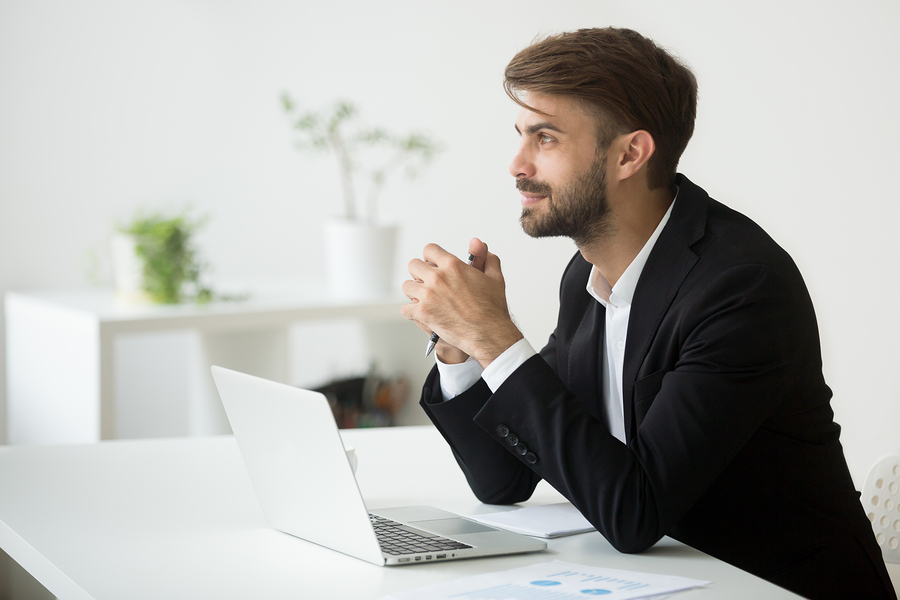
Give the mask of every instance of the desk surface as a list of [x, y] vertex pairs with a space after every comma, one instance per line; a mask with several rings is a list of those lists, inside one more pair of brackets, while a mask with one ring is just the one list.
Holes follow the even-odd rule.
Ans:
[[[619, 555], [598, 532], [550, 540], [548, 551], [535, 554], [386, 568], [366, 563], [267, 528], [232, 436], [162, 440], [118, 441], [66, 446], [0, 447], [0, 546], [59, 598], [267, 598], [366, 599], [464, 576], [558, 559], [583, 564], [675, 575], [714, 581], [713, 586], [680, 594], [678, 598], [796, 598], [792, 594], [667, 538], [642, 555]], [[344, 431], [344, 442], [357, 448], [359, 485], [371, 508], [408, 504], [429, 504], [464, 514], [495, 511], [472, 496], [444, 441], [433, 427], [421, 427]], [[530, 504], [545, 504], [563, 500], [556, 491], [542, 482]]]

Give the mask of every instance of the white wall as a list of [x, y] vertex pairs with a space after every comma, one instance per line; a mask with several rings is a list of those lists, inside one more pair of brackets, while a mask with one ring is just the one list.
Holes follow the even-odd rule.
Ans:
[[322, 219], [339, 211], [337, 181], [332, 163], [294, 152], [276, 97], [282, 89], [314, 104], [345, 97], [357, 101], [373, 120], [397, 129], [423, 129], [444, 141], [446, 150], [426, 177], [390, 185], [383, 207], [384, 217], [404, 223], [397, 281], [407, 260], [431, 240], [461, 253], [470, 235], [482, 236], [503, 259], [511, 306], [527, 336], [539, 345], [555, 323], [557, 279], [574, 247], [566, 240], [534, 241], [519, 231], [517, 197], [506, 169], [517, 139], [512, 126], [517, 110], [500, 89], [502, 69], [511, 56], [540, 33], [607, 24], [636, 28], [682, 57], [694, 68], [701, 86], [697, 131], [680, 169], [717, 198], [758, 220], [797, 259], [818, 309], [828, 379], [851, 470], [860, 486], [867, 468], [881, 453], [900, 450], [900, 392], [897, 385], [898, 287], [893, 269], [900, 243], [892, 231], [900, 213], [895, 177], [900, 129], [900, 6], [895, 1], [815, 2], [760, 1], [740, 4], [705, 0], [670, 2], [542, 1], [368, 2], [109, 0], [62, 1], [0, 0], [0, 290], [85, 286], [83, 255], [90, 248], [101, 252], [114, 222], [129, 218], [137, 207], [177, 207], [187, 202], [212, 218], [201, 237], [203, 251], [220, 278], [324, 276], [317, 254]]

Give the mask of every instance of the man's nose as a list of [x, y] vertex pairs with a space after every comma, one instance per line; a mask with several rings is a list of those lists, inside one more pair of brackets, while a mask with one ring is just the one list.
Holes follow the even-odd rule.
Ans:
[[511, 175], [516, 178], [529, 178], [535, 176], [535, 168], [530, 156], [524, 147], [520, 147], [518, 151], [511, 162], [509, 170]]

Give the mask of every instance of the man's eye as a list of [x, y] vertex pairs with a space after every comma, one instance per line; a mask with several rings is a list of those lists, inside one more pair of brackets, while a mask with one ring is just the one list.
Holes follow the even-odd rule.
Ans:
[[545, 134], [541, 134], [540, 138], [540, 142], [543, 143], [549, 143], [555, 140], [549, 135]]

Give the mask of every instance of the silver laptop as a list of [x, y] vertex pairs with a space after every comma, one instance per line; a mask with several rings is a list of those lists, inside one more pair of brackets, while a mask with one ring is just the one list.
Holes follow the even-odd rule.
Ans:
[[264, 515], [271, 527], [303, 539], [378, 565], [400, 565], [538, 551], [547, 548], [544, 541], [488, 527], [436, 508], [421, 506], [368, 510], [362, 497], [327, 400], [322, 394], [278, 383], [213, 365], [212, 374]]

